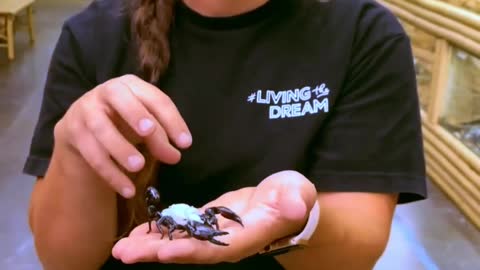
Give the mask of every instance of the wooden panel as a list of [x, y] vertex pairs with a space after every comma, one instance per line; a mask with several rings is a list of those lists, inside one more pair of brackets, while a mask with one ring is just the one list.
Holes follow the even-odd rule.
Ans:
[[[443, 190], [473, 224], [480, 229], [480, 27], [471, 27], [480, 21], [479, 15], [436, 0], [379, 0], [397, 16], [412, 40], [412, 47], [416, 62], [418, 85], [422, 106], [422, 127], [424, 138], [424, 145], [428, 177]], [[455, 5], [462, 5], [467, 3], [458, 1]]]

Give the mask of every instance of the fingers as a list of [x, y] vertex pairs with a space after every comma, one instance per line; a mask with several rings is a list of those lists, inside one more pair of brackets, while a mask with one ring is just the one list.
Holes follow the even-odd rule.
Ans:
[[119, 169], [110, 158], [109, 154], [102, 144], [89, 132], [83, 132], [77, 140], [77, 150], [80, 152], [84, 159], [96, 172], [100, 176], [117, 192], [128, 198], [134, 196], [135, 189], [133, 184], [127, 176], [122, 172]]
[[134, 76], [124, 76], [119, 79], [128, 86], [134, 94], [155, 117], [164, 129], [168, 137], [180, 148], [186, 148], [190, 146], [192, 142], [192, 138], [188, 127], [177, 108], [170, 98], [156, 87]]
[[93, 134], [96, 139], [102, 146], [106, 150], [107, 154], [115, 160], [127, 170], [131, 172], [136, 172], [143, 168], [145, 162], [144, 158], [134, 146], [126, 140], [124, 136], [120, 133], [111, 120], [105, 113], [99, 113], [98, 110], [89, 109], [87, 104], [84, 111], [86, 128]]
[[113, 79], [88, 92], [73, 104], [65, 116], [65, 125], [57, 125], [55, 138], [60, 140], [78, 150], [87, 163], [115, 190], [127, 198], [132, 197], [135, 192], [134, 187], [127, 175], [122, 172], [122, 167], [130, 172], [138, 172], [145, 166], [145, 159], [134, 145], [142, 141], [147, 145], [150, 151], [157, 160], [169, 164], [177, 163], [180, 158], [180, 151], [169, 142], [174, 141], [177, 146], [183, 148], [189, 147], [192, 141], [191, 136], [186, 124], [172, 101], [157, 88], [133, 76], [125, 76], [120, 78]]
[[105, 83], [103, 89], [100, 93], [103, 101], [112, 106], [119, 115], [136, 131], [139, 136], [149, 136], [155, 129], [155, 119], [142, 104], [133, 94], [127, 86], [117, 80], [112, 80]]
[[118, 81], [113, 80], [105, 84], [104, 91], [101, 92], [103, 100], [110, 105], [131, 128], [134, 129], [139, 136], [144, 137], [145, 142], [153, 155], [155, 157], [159, 160], [168, 164], [173, 164], [178, 162], [180, 158], [180, 152], [170, 144], [166, 133], [162, 124], [157, 121], [155, 116], [153, 116], [132, 92], [128, 86]]

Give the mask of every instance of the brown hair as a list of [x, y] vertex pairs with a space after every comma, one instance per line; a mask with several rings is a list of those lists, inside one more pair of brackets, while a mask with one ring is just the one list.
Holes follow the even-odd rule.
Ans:
[[[168, 66], [170, 59], [169, 34], [174, 18], [174, 10], [175, 0], [130, 0], [132, 5], [130, 6], [131, 18], [132, 38], [136, 41], [138, 50], [138, 60], [141, 74], [145, 80], [155, 84], [164, 74]], [[136, 189], [136, 194], [135, 198], [128, 200], [119, 199], [119, 225], [118, 232], [119, 236], [123, 236], [136, 226], [147, 221], [147, 206], [144, 198], [144, 194], [146, 187], [154, 183], [158, 165], [155, 159], [148, 151], [147, 147], [141, 145], [139, 149], [146, 159], [146, 164], [142, 171], [133, 177]]]

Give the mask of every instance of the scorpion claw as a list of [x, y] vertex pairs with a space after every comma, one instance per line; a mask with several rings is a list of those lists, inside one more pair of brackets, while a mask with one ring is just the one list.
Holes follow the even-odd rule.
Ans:
[[238, 223], [243, 227], [244, 226], [242, 221], [240, 217], [234, 212], [230, 209], [226, 207], [222, 206], [217, 206], [219, 207], [214, 207], [208, 208], [206, 212], [212, 212], [215, 214], [220, 214], [225, 218], [232, 220]]
[[229, 246], [229, 244], [222, 242], [212, 238], [212, 239], [209, 240], [210, 242], [218, 245], [225, 246]]
[[217, 236], [228, 235], [229, 233], [230, 232], [222, 231], [216, 231], [212, 234], [215, 236]]
[[209, 241], [215, 244], [223, 246], [228, 246], [229, 244], [222, 242], [213, 238], [213, 237], [218, 236], [226, 235], [230, 233], [229, 232], [223, 231], [215, 231], [213, 234], [212, 238], [209, 239]]

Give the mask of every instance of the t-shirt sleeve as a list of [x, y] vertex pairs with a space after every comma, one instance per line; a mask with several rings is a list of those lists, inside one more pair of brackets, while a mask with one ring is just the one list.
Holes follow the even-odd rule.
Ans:
[[355, 47], [350, 68], [344, 86], [333, 107], [325, 125], [319, 133], [313, 147], [313, 162], [309, 172], [309, 176], [320, 191], [340, 191], [394, 193], [399, 193], [399, 204], [419, 200], [426, 197], [426, 187], [425, 164], [423, 150], [420, 111], [412, 53], [408, 36], [402, 33], [375, 40], [367, 45], [364, 39], [363, 44]]
[[51, 59], [44, 89], [40, 112], [34, 131], [28, 155], [24, 165], [23, 172], [27, 174], [40, 177], [44, 175], [48, 167], [53, 150], [54, 139], [53, 132], [55, 125], [63, 116], [73, 102], [81, 96], [93, 86], [87, 78], [83, 70], [81, 59], [81, 50], [76, 38], [66, 22], [62, 28], [59, 38], [57, 42]]

